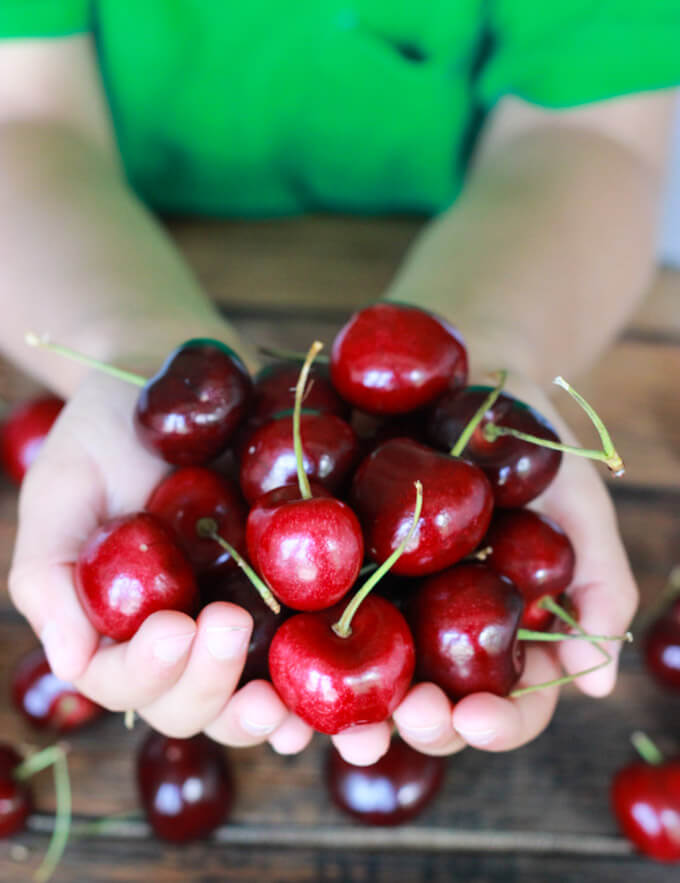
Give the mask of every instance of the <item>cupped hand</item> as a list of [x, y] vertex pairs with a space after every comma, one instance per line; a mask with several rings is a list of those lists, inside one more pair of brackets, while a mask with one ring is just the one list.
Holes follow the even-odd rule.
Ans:
[[196, 620], [176, 611], [159, 611], [148, 618], [129, 642], [117, 644], [100, 636], [90, 624], [78, 601], [73, 580], [74, 563], [82, 543], [98, 524], [109, 518], [141, 509], [168, 466], [143, 448], [136, 438], [132, 418], [138, 388], [100, 374], [90, 375], [66, 405], [24, 482], [19, 501], [19, 526], [9, 583], [12, 600], [40, 638], [54, 672], [104, 707], [117, 711], [135, 709], [151, 726], [168, 735], [186, 737], [202, 731], [222, 743], [235, 746], [253, 745], [267, 740], [282, 754], [301, 750], [311, 738], [311, 729], [289, 713], [270, 684], [257, 680], [234, 692], [242, 670], [252, 627], [250, 614], [234, 605], [218, 601], [204, 608]]

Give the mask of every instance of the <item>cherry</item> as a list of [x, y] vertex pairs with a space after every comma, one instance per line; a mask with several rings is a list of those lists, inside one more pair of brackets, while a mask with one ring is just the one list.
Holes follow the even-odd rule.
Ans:
[[518, 630], [524, 606], [522, 596], [509, 580], [479, 562], [458, 565], [424, 580], [419, 590], [410, 600], [407, 617], [415, 642], [417, 664], [416, 675], [420, 680], [433, 682], [441, 687], [453, 701], [476, 692], [489, 692], [502, 696], [507, 695], [524, 670], [524, 647], [518, 640]]
[[387, 753], [375, 763], [368, 766], [356, 766], [347, 762], [332, 744], [328, 748], [325, 771], [326, 784], [332, 799], [339, 808], [365, 824], [376, 825], [398, 825], [410, 821], [420, 814], [435, 796], [443, 781], [446, 768], [446, 758], [423, 755], [398, 738], [393, 738]]
[[149, 615], [159, 610], [172, 609], [191, 613], [198, 593], [192, 569], [170, 530], [155, 515], [139, 512], [109, 520], [95, 529], [81, 548], [75, 570], [76, 589], [83, 608], [97, 631], [118, 641], [128, 640]]
[[183, 467], [165, 477], [154, 490], [146, 504], [146, 510], [157, 516], [171, 529], [198, 575], [211, 570], [233, 569], [237, 566], [231, 555], [212, 540], [200, 537], [196, 529], [196, 524], [202, 517], [211, 517], [216, 523], [218, 532], [241, 553], [245, 554], [245, 528], [247, 509], [236, 484], [208, 467]]
[[513, 582], [523, 595], [525, 604], [521, 625], [531, 629], [547, 629], [553, 618], [551, 612], [539, 605], [546, 595], [556, 599], [572, 581], [575, 563], [575, 553], [567, 535], [556, 523], [545, 516], [527, 509], [496, 511], [493, 517], [490, 529], [482, 544], [492, 549], [484, 559], [484, 563]]
[[484, 536], [491, 518], [493, 503], [491, 488], [483, 472], [475, 465], [465, 460], [440, 453], [409, 439], [399, 438], [385, 442], [364, 460], [355, 474], [350, 493], [350, 501], [363, 527], [368, 554], [377, 561], [384, 561], [397, 546], [407, 530], [413, 508], [413, 481], [418, 478], [423, 484], [423, 511], [416, 533], [410, 546], [393, 567], [393, 573], [413, 576], [429, 574], [446, 568], [474, 550]]
[[392, 303], [380, 303], [355, 313], [335, 337], [331, 355], [331, 379], [339, 394], [354, 406], [370, 413], [383, 414], [406, 413], [427, 405], [448, 389], [463, 386], [467, 378], [467, 353], [462, 339], [456, 330], [441, 319], [414, 306]]
[[59, 679], [52, 672], [42, 647], [38, 647], [24, 655], [15, 666], [11, 680], [11, 694], [14, 707], [36, 728], [48, 728], [60, 734], [66, 733], [80, 728], [103, 714], [104, 709], [80, 693], [75, 686]]
[[137, 780], [142, 806], [154, 833], [163, 840], [180, 843], [205, 837], [225, 821], [231, 809], [234, 797], [234, 786], [226, 756], [221, 746], [201, 734], [188, 739], [169, 738], [151, 731], [142, 744], [137, 754]]
[[633, 762], [617, 772], [612, 781], [610, 794], [613, 811], [624, 835], [643, 853], [661, 862], [680, 862], [680, 756], [665, 760], [648, 738], [642, 734], [638, 733], [633, 735], [633, 740], [645, 759]]
[[334, 734], [355, 725], [381, 722], [388, 718], [405, 695], [411, 681], [415, 660], [413, 641], [404, 617], [392, 604], [377, 596], [369, 596], [362, 603], [352, 619], [351, 632], [347, 637], [340, 637], [333, 629], [342, 605], [321, 611], [294, 615], [280, 626], [270, 646], [269, 665], [273, 684], [288, 708], [321, 733]]
[[[294, 397], [300, 369], [298, 364], [279, 363], [266, 366], [258, 374], [254, 383], [252, 400], [248, 412], [248, 424], [259, 426], [273, 418], [280, 412], [291, 410], [294, 406]], [[349, 415], [350, 408], [339, 396], [331, 384], [327, 367], [313, 365], [309, 373], [309, 383], [305, 392], [303, 408], [322, 414], [334, 415], [346, 419]]]
[[135, 412], [135, 424], [141, 441], [152, 451], [168, 462], [177, 465], [203, 465], [221, 453], [246, 413], [252, 382], [242, 362], [230, 348], [216, 340], [196, 339], [185, 342], [168, 357], [158, 373], [146, 383], [140, 393]]
[[17, 486], [21, 484], [25, 474], [35, 458], [47, 435], [64, 405], [63, 400], [53, 395], [41, 395], [13, 407], [4, 418], [0, 430], [0, 462], [4, 471]]
[[[297, 480], [296, 460], [293, 441], [293, 417], [289, 416], [270, 421], [253, 433], [241, 457], [240, 482], [242, 492], [251, 505], [260, 497], [269, 491], [287, 484], [295, 484]], [[342, 488], [359, 457], [359, 443], [353, 430], [346, 422], [336, 416], [303, 414], [301, 418], [301, 433], [304, 456], [304, 469], [309, 478], [322, 484], [333, 493]]]
[[32, 799], [30, 791], [26, 785], [14, 777], [14, 772], [23, 763], [23, 758], [9, 745], [0, 742], [0, 838], [8, 837], [23, 829], [27, 818], [32, 808]]
[[[477, 426], [463, 452], [466, 457], [482, 468], [492, 485], [496, 506], [507, 508], [523, 506], [542, 492], [556, 476], [561, 460], [561, 452], [542, 447], [520, 439], [504, 436], [492, 441], [486, 439], [485, 428], [489, 423], [518, 430], [543, 439], [559, 442], [559, 438], [546, 419], [533, 409], [506, 393], [502, 393]], [[472, 386], [460, 391], [447, 392], [435, 403], [429, 416], [427, 431], [430, 442], [438, 449], [450, 451], [490, 391], [490, 387]]]
[[647, 668], [657, 681], [662, 685], [680, 691], [680, 597], [678, 597], [655, 619], [646, 632], [643, 651]]

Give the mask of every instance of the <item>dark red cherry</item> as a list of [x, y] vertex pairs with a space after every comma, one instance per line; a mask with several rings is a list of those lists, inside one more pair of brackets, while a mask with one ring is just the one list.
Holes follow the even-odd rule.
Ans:
[[355, 725], [382, 722], [388, 718], [406, 694], [411, 681], [415, 660], [412, 637], [403, 616], [393, 605], [378, 596], [369, 595], [358, 608], [351, 623], [351, 634], [343, 639], [331, 627], [339, 618], [345, 605], [341, 604], [326, 610], [295, 615], [283, 623], [275, 635], [270, 648], [269, 665], [273, 684], [288, 708], [321, 733], [334, 734]]
[[[253, 395], [248, 414], [248, 424], [261, 425], [275, 417], [279, 412], [292, 410], [294, 406], [295, 391], [300, 372], [299, 364], [279, 363], [266, 366], [258, 374], [254, 382]], [[302, 405], [304, 409], [348, 419], [350, 410], [349, 405], [340, 398], [330, 381], [328, 369], [321, 365], [312, 365], [309, 370], [308, 380]]]
[[75, 570], [75, 581], [79, 598], [88, 617], [97, 631], [118, 641], [129, 640], [148, 616], [159, 610], [171, 609], [188, 613], [193, 611], [197, 595], [197, 587], [190, 563], [179, 547], [171, 531], [153, 514], [141, 512], [112, 519], [97, 527], [81, 548]]
[[170, 842], [181, 843], [206, 837], [228, 818], [234, 798], [233, 778], [223, 748], [202, 734], [188, 739], [169, 738], [152, 731], [141, 745], [137, 758], [137, 783], [143, 809], [156, 836]]
[[651, 625], [646, 632], [643, 651], [647, 669], [662, 686], [669, 687], [676, 690], [680, 690], [680, 598], [677, 598]]
[[281, 602], [296, 610], [321, 610], [339, 601], [355, 583], [363, 561], [363, 537], [357, 517], [347, 504], [324, 493], [303, 500], [296, 485], [289, 485], [271, 491], [256, 501], [248, 516], [246, 535], [249, 556], [260, 575]]
[[423, 487], [423, 507], [417, 530], [407, 549], [392, 568], [393, 573], [412, 576], [429, 574], [444, 569], [473, 551], [486, 533], [492, 514], [493, 498], [489, 483], [482, 471], [472, 463], [440, 453], [409, 439], [400, 438], [385, 442], [364, 460], [355, 474], [351, 488], [350, 501], [361, 522], [364, 532], [367, 554], [379, 563], [385, 561], [404, 538], [410, 526], [415, 502], [414, 481], [419, 480]]
[[[267, 492], [284, 485], [297, 483], [297, 472], [293, 438], [293, 417], [283, 417], [267, 423], [254, 432], [241, 456], [240, 483], [242, 492], [251, 505]], [[333, 493], [337, 492], [346, 482], [359, 457], [359, 446], [355, 433], [346, 422], [332, 415], [315, 415], [303, 414], [301, 418], [301, 434], [303, 453], [304, 469], [309, 478], [321, 484]]]
[[386, 754], [375, 763], [368, 766], [358, 766], [348, 763], [332, 744], [328, 748], [325, 771], [326, 783], [330, 796], [337, 807], [365, 824], [382, 826], [403, 824], [416, 818], [435, 797], [443, 782], [446, 768], [446, 759], [420, 753], [401, 740], [394, 737]]
[[212, 518], [217, 524], [217, 532], [241, 554], [245, 554], [245, 529], [247, 509], [237, 485], [224, 476], [206, 467], [183, 467], [165, 477], [155, 489], [146, 504], [146, 509], [159, 518], [172, 529], [180, 545], [198, 574], [217, 569], [233, 569], [237, 566], [230, 554], [219, 546], [214, 540], [203, 538], [197, 533], [196, 524], [202, 518]]
[[32, 726], [42, 729], [46, 728], [61, 734], [73, 731], [80, 728], [103, 714], [104, 709], [80, 693], [75, 686], [59, 679], [52, 672], [43, 649], [38, 647], [24, 655], [14, 668], [11, 679], [11, 695], [14, 706]]
[[484, 560], [489, 567], [510, 579], [523, 595], [525, 604], [521, 625], [529, 629], [545, 630], [554, 618], [551, 613], [539, 606], [541, 600], [547, 596], [555, 599], [564, 592], [572, 581], [575, 563], [575, 555], [571, 542], [561, 527], [547, 517], [528, 509], [497, 511], [493, 517], [490, 529], [481, 545], [490, 547], [492, 551]]
[[335, 337], [331, 355], [331, 379], [336, 389], [343, 398], [357, 408], [374, 414], [397, 414], [410, 412], [427, 405], [449, 388], [459, 388], [465, 384], [467, 377], [467, 353], [462, 339], [456, 330], [441, 319], [416, 307], [393, 303], [380, 303], [355, 313]]
[[177, 465], [203, 465], [219, 455], [223, 451], [240, 422], [245, 416], [252, 386], [252, 382], [242, 362], [230, 348], [218, 341], [206, 339], [189, 340], [171, 353], [160, 370], [142, 389], [135, 409], [135, 424], [141, 441], [152, 451], [168, 462]]
[[[492, 484], [496, 507], [511, 508], [522, 506], [538, 496], [550, 483], [557, 473], [563, 455], [559, 452], [508, 436], [501, 437], [492, 442], [485, 439], [484, 426], [490, 422], [552, 441], [561, 441], [547, 420], [536, 411], [508, 394], [502, 392], [493, 406], [478, 425], [463, 452], [464, 456], [482, 468]], [[430, 442], [438, 449], [451, 450], [467, 425], [484, 401], [492, 388], [475, 386], [456, 392], [445, 393], [434, 405], [429, 418], [427, 429]]]
[[521, 595], [511, 582], [480, 563], [458, 565], [424, 580], [408, 606], [407, 617], [415, 642], [417, 663], [416, 676], [422, 681], [430, 681], [440, 686], [453, 701], [476, 692], [489, 692], [502, 696], [507, 695], [521, 675], [524, 664], [523, 645], [516, 639], [524, 604]]
[[29, 788], [23, 783], [16, 780], [13, 776], [15, 769], [23, 762], [23, 758], [10, 746], [5, 743], [0, 743], [0, 838], [8, 837], [23, 829], [27, 818], [32, 808], [32, 798]]
[[4, 471], [16, 485], [20, 485], [26, 472], [36, 457], [47, 435], [64, 405], [64, 400], [52, 395], [43, 395], [14, 406], [4, 418], [0, 427], [0, 462]]

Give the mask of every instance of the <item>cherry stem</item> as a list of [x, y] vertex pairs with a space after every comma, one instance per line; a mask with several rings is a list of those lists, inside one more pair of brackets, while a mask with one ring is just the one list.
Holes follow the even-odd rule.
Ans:
[[134, 709], [127, 709], [124, 714], [124, 724], [126, 729], [130, 731], [134, 729], [136, 713]]
[[594, 635], [587, 633], [579, 634], [544, 632], [520, 628], [517, 633], [518, 640], [529, 641], [558, 642], [571, 639], [584, 640], [594, 644], [600, 641], [618, 641], [631, 643], [633, 640], [633, 636], [631, 632], [627, 632], [621, 635], [612, 636]]
[[[306, 358], [304, 354], [299, 352], [280, 348], [270, 347], [261, 345], [257, 347], [258, 351], [263, 355], [280, 360], [287, 361], [295, 361], [304, 362]], [[322, 355], [317, 357], [318, 362], [327, 364], [330, 360], [328, 356]]]
[[549, 681], [539, 684], [517, 689], [513, 691], [508, 695], [512, 699], [547, 688], [565, 685], [580, 677], [597, 671], [610, 664], [611, 658], [587, 669]]
[[148, 383], [148, 378], [113, 366], [64, 346], [57, 344], [51, 343], [47, 335], [40, 336], [32, 332], [26, 332], [25, 341], [28, 345], [50, 351], [86, 365], [116, 378], [143, 388]]
[[276, 614], [280, 613], [280, 605], [268, 587], [260, 577], [233, 546], [217, 533], [217, 522], [211, 518], [200, 518], [196, 524], [196, 530], [199, 537], [212, 539], [228, 552], [237, 564], [243, 571], [256, 589], [267, 606]]
[[57, 745], [53, 745], [46, 748], [35, 753], [25, 760], [14, 769], [13, 774], [13, 778], [21, 782], [25, 781], [34, 775], [51, 766], [56, 762], [57, 758], [63, 756], [64, 752], [63, 748]]
[[[579, 637], [587, 637], [587, 633], [577, 621], [560, 605], [550, 596], [546, 595], [539, 601], [538, 606], [543, 609], [547, 610], [577, 631]], [[612, 661], [611, 655], [600, 643], [594, 642], [595, 646], [605, 658], [607, 663]], [[578, 674], [573, 677], [578, 677]]]
[[370, 562], [361, 567], [359, 572], [359, 576], [364, 576], [371, 573], [376, 570], [378, 566], [377, 562]]
[[664, 756], [653, 741], [642, 731], [636, 731], [631, 734], [631, 741], [635, 749], [644, 761], [649, 764], [658, 766], [664, 763]]
[[578, 455], [586, 458], [604, 462], [616, 478], [624, 475], [625, 469], [623, 461], [614, 446], [611, 438], [602, 420], [589, 403], [562, 377], [558, 377], [552, 382], [566, 390], [587, 414], [599, 434], [603, 449], [589, 449], [553, 441], [522, 432], [518, 430], [490, 423], [486, 424], [483, 431], [485, 439], [492, 442], [501, 436], [511, 436], [542, 447]]
[[301, 435], [301, 411], [307, 383], [312, 364], [324, 344], [319, 341], [315, 341], [310, 348], [301, 369], [296, 386], [293, 416], [293, 437], [298, 483], [300, 494], [303, 500], [308, 500], [312, 498], [310, 483], [304, 468], [304, 456]]
[[422, 509], [423, 497], [422, 485], [420, 481], [415, 481], [416, 499], [412, 522], [407, 534], [397, 548], [374, 572], [356, 593], [345, 609], [339, 621], [331, 626], [336, 635], [342, 638], [348, 638], [351, 634], [351, 622], [357, 610], [366, 596], [402, 555], [416, 530]]
[[459, 457], [464, 450], [473, 434], [489, 409], [494, 405], [500, 394], [507, 378], [507, 371], [503, 370], [498, 372], [499, 381], [497, 385], [489, 394], [485, 399], [466, 426], [450, 452], [450, 456]]

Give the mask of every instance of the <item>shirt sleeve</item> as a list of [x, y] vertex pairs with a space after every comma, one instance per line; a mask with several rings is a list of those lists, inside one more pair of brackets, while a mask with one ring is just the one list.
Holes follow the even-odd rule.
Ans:
[[530, 0], [488, 0], [490, 49], [477, 79], [478, 96], [485, 107], [493, 105], [504, 95], [515, 95], [535, 104], [556, 108], [569, 107], [632, 93], [669, 88], [680, 84], [680, 2], [676, 0], [552, 0], [545, 2]]
[[84, 32], [90, 30], [92, 0], [0, 0], [0, 38], [22, 38], [57, 37]]

